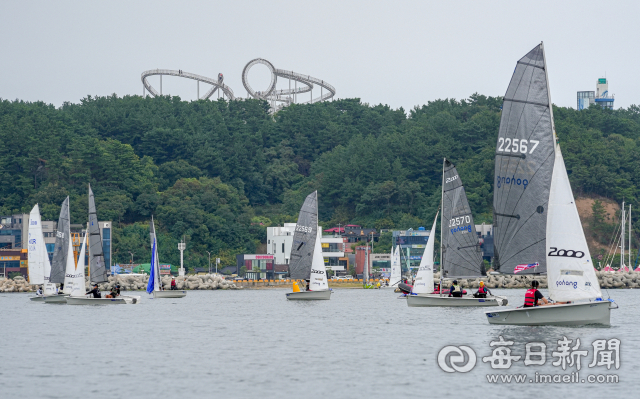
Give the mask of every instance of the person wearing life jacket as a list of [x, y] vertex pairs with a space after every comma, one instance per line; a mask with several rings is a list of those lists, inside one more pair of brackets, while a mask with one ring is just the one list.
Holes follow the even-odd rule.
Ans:
[[456, 280], [454, 280], [452, 285], [450, 289], [449, 297], [462, 297], [462, 289], [460, 285], [458, 285], [458, 281]]
[[525, 292], [525, 298], [524, 307], [534, 307], [538, 306], [538, 300], [542, 300], [545, 305], [549, 303], [547, 299], [543, 296], [541, 292], [537, 289], [539, 285], [538, 281], [534, 280], [531, 283], [531, 288]]
[[486, 287], [483, 281], [480, 281], [478, 290], [477, 291], [474, 295], [475, 298], [486, 298], [488, 293], [490, 296], [491, 294], [490, 290]]
[[177, 290], [175, 278], [172, 278], [170, 289], [173, 290]]

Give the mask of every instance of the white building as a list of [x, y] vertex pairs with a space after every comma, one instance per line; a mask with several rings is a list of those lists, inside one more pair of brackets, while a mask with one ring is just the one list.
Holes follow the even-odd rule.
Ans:
[[[274, 255], [275, 264], [282, 265], [289, 264], [292, 244], [296, 223], [285, 223], [284, 226], [271, 227], [267, 227], [267, 254]], [[345, 260], [345, 244], [342, 237], [330, 235], [321, 237], [321, 243], [325, 264], [328, 270], [332, 270], [339, 271], [346, 270]], [[318, 231], [322, 232], [322, 227], [318, 225]]]

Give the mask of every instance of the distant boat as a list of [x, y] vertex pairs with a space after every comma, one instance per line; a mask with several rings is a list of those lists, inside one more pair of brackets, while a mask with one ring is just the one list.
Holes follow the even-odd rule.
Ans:
[[152, 215], [150, 226], [150, 235], [152, 254], [151, 253], [150, 275], [146, 293], [153, 294], [154, 298], [180, 298], [185, 297], [187, 293], [186, 290], [164, 290], [162, 286], [159, 265], [157, 237], [154, 222]]
[[[108, 281], [107, 271], [103, 254], [103, 249], [93, 193], [89, 184], [88, 190], [89, 196], [89, 203], [88, 224], [87, 233], [84, 238], [79, 258], [77, 262], [77, 268], [71, 273], [75, 275], [75, 281], [70, 295], [66, 300], [68, 305], [93, 305], [116, 304], [136, 304], [140, 298], [139, 296], [119, 296], [115, 298], [91, 298], [87, 297], [84, 284], [84, 277], [85, 257], [88, 238], [89, 252], [89, 275], [91, 284], [96, 284]], [[82, 274], [82, 280], [80, 280], [80, 274]]]
[[389, 287], [398, 288], [401, 283], [402, 285], [402, 277], [400, 253], [400, 246], [396, 244], [395, 251], [392, 246], [391, 253], [391, 269], [389, 281]]
[[31, 211], [29, 219], [28, 238], [28, 264], [29, 282], [33, 285], [42, 285], [43, 289], [41, 294], [29, 299], [32, 301], [44, 302], [45, 298], [50, 297], [58, 297], [57, 292], [56, 285], [50, 282], [51, 267], [44, 241], [44, 236], [42, 231], [41, 218], [38, 204], [36, 204]]
[[300, 287], [296, 280], [293, 284], [293, 292], [285, 294], [288, 300], [329, 300], [332, 292], [328, 286], [327, 275], [320, 240], [321, 236], [318, 232], [317, 190], [306, 197], [300, 211], [293, 238], [289, 269], [290, 279], [306, 281], [306, 286]]
[[442, 250], [441, 259], [440, 290], [434, 294], [433, 275], [433, 267], [435, 231], [436, 223], [435, 219], [415, 282], [423, 284], [413, 289], [406, 299], [408, 307], [476, 307], [499, 306], [507, 303], [506, 298], [487, 294], [484, 298], [464, 294], [460, 297], [451, 297], [442, 290], [444, 279], [452, 280], [456, 279], [486, 277], [486, 272], [472, 214], [461, 179], [455, 166], [449, 160], [443, 159], [441, 231], [441, 240]]
[[547, 272], [549, 297], [558, 304], [485, 312], [490, 324], [513, 325], [561, 325], [610, 324], [610, 309], [614, 307], [612, 302], [602, 300], [602, 295], [573, 195], [562, 154], [555, 132], [543, 43], [541, 43], [519, 60], [505, 95], [495, 158], [494, 215], [494, 243], [496, 256], [494, 262], [501, 273], [514, 274], [517, 267], [526, 264], [539, 264], [536, 268], [522, 271], [518, 275]]
[[54, 303], [63, 304], [67, 302], [65, 298], [70, 292], [70, 288], [65, 288], [68, 284], [70, 279], [66, 276], [67, 262], [70, 258], [73, 262], [73, 256], [69, 257], [70, 239], [70, 222], [69, 199], [68, 195], [62, 203], [56, 231], [56, 238], [51, 268], [50, 283], [61, 283], [61, 288], [58, 293], [59, 295], [45, 298], [45, 303]]

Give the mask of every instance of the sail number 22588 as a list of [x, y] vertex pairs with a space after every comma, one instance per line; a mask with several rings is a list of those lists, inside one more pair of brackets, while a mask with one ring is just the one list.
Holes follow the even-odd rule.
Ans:
[[533, 152], [539, 144], [539, 140], [533, 140], [504, 138], [500, 137], [498, 140], [499, 144], [498, 152], [502, 152], [511, 153], [509, 152], [517, 153], [521, 153], [526, 154], [530, 143], [532, 146], [528, 154], [534, 153]]

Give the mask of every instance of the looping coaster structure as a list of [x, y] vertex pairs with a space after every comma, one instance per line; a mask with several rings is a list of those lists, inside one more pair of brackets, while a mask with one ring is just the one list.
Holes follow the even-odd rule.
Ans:
[[[257, 58], [247, 63], [242, 72], [242, 83], [248, 94], [248, 98], [262, 99], [271, 103], [271, 111], [275, 112], [292, 103], [308, 104], [331, 99], [335, 96], [336, 92], [335, 88], [325, 81], [309, 76], [290, 71], [275, 68], [271, 62], [261, 58]], [[217, 91], [230, 100], [238, 99], [230, 88], [223, 83], [224, 78], [222, 73], [218, 74], [218, 80], [180, 70], [156, 69], [143, 72], [141, 76], [143, 87], [143, 97], [146, 90], [154, 97], [162, 94], [162, 76], [166, 75], [192, 79], [198, 82], [197, 99], [208, 99]], [[265, 65], [271, 73], [271, 80], [267, 89], [263, 91], [255, 91], [248, 82], [248, 75], [251, 68], [258, 64]], [[160, 75], [160, 92], [152, 87], [147, 78], [156, 75]], [[276, 89], [278, 77], [288, 80], [288, 89]], [[201, 97], [199, 91], [199, 82], [210, 84], [211, 88]], [[309, 101], [298, 101], [298, 94], [309, 93]], [[320, 87], [320, 95], [314, 98], [313, 91], [316, 85]], [[294, 88], [290, 87], [293, 80]]]
[[[198, 99], [208, 99], [219, 89], [229, 99], [234, 101], [235, 97], [233, 91], [223, 83], [224, 77], [222, 73], [218, 74], [218, 79], [216, 80], [203, 76], [179, 70], [157, 69], [153, 70], [144, 71], [141, 76], [142, 82], [144, 87], [149, 93], [155, 97], [162, 94], [162, 75], [174, 76], [196, 80], [198, 83]], [[147, 78], [154, 75], [160, 75], [160, 92], [156, 91], [149, 83]], [[203, 97], [200, 97], [199, 92], [199, 82], [207, 83], [213, 86], [207, 91]], [[143, 97], [144, 95], [144, 88], [143, 90]]]
[[[272, 104], [272, 108], [276, 111], [287, 105], [298, 102], [296, 97], [300, 94], [310, 92], [310, 97], [309, 101], [299, 102], [303, 104], [327, 100], [335, 96], [336, 91], [333, 86], [322, 80], [310, 76], [275, 68], [269, 61], [261, 58], [256, 58], [248, 63], [243, 69], [242, 78], [243, 85], [251, 97], [268, 101]], [[263, 64], [271, 71], [271, 82], [266, 91], [254, 91], [248, 82], [248, 74], [251, 68], [257, 64]], [[276, 90], [276, 85], [278, 76], [289, 80], [289, 89]], [[313, 92], [314, 84], [320, 86], [320, 96], [313, 98]], [[294, 81], [294, 89], [291, 88], [291, 81]], [[298, 82], [305, 86], [298, 88]], [[327, 93], [322, 93], [324, 88]]]

